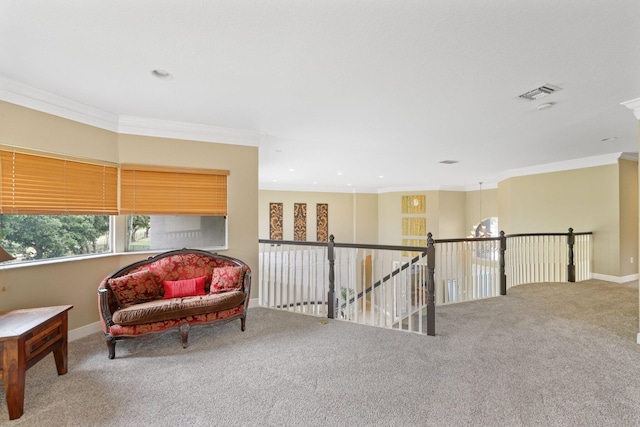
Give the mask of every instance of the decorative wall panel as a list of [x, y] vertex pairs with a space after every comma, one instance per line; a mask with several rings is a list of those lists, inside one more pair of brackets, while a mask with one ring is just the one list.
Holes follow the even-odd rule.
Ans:
[[283, 240], [283, 203], [270, 203], [270, 240]]
[[307, 221], [307, 207], [306, 203], [294, 203], [294, 241], [306, 241], [307, 239], [306, 235]]
[[316, 214], [317, 222], [316, 226], [317, 232], [317, 242], [328, 242], [328, 236], [329, 238], [328, 229], [328, 204], [324, 203], [318, 203], [316, 209]]
[[408, 236], [426, 236], [426, 218], [402, 218], [402, 234]]
[[426, 197], [423, 195], [414, 195], [410, 196], [402, 196], [402, 214], [422, 214], [426, 213]]

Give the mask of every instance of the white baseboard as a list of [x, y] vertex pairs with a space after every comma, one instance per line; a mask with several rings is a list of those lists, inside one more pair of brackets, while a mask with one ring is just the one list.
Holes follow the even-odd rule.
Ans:
[[88, 336], [97, 332], [102, 332], [101, 322], [99, 321], [93, 323], [68, 331], [68, 342], [74, 341], [81, 338]]
[[249, 305], [250, 309], [252, 307], [258, 307], [260, 306], [260, 302], [259, 298], [250, 298]]
[[592, 278], [597, 280], [601, 280], [609, 282], [618, 283], [618, 284], [630, 282], [639, 279], [639, 275], [635, 274], [626, 276], [614, 276], [595, 273], [592, 273]]
[[640, 344], [640, 333], [638, 333], [637, 338], [637, 343]]

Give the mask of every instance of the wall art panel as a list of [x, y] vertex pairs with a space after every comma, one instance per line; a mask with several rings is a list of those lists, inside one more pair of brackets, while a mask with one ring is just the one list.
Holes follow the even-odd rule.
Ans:
[[306, 241], [307, 239], [306, 235], [307, 229], [307, 207], [306, 203], [294, 203], [294, 241]]
[[328, 230], [328, 204], [324, 203], [318, 203], [316, 207], [316, 215], [317, 221], [316, 225], [317, 233], [317, 242], [328, 242], [329, 233]]
[[426, 218], [402, 218], [402, 234], [406, 236], [426, 236]]
[[409, 196], [402, 196], [401, 201], [402, 205], [401, 209], [403, 214], [422, 214], [426, 213], [426, 197], [423, 195], [413, 195]]
[[270, 240], [283, 240], [283, 203], [270, 203]]

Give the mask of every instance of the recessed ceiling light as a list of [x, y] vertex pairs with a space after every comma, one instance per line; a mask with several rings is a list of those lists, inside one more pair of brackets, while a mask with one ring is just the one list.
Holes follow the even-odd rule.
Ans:
[[442, 164], [448, 164], [446, 165], [458, 163], [460, 161], [454, 160], [445, 160], [438, 162]]
[[540, 105], [536, 107], [538, 111], [539, 110], [544, 110], [552, 107], [555, 103], [551, 102], [547, 103], [545, 103]]
[[351, 186], [353, 184], [349, 183], [348, 182], [347, 186]]
[[173, 75], [167, 71], [162, 69], [153, 69], [151, 73], [157, 78], [164, 80], [169, 80], [173, 79]]
[[338, 172], [337, 175], [343, 175], [343, 173], [342, 172]]
[[289, 170], [289, 172], [293, 172], [296, 170], [292, 168], [291, 168], [287, 170]]
[[601, 139], [601, 142], [606, 142], [613, 141], [617, 139], [617, 137], [609, 137], [607, 138]]
[[377, 177], [381, 179], [385, 177], [383, 175], [379, 175], [379, 176]]

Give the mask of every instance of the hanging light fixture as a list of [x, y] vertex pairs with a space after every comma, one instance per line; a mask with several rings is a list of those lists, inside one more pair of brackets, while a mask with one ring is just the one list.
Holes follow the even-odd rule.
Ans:
[[470, 238], [479, 238], [486, 237], [492, 233], [487, 233], [487, 229], [486, 224], [484, 224], [482, 213], [482, 182], [479, 182], [479, 222], [472, 228]]

